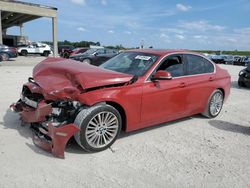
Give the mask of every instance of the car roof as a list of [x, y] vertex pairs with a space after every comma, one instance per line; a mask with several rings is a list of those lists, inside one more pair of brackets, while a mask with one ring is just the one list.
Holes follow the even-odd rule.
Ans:
[[184, 50], [168, 49], [132, 49], [134, 50], [129, 50], [127, 51], [135, 52], [139, 52], [148, 53], [156, 55], [160, 55], [161, 56], [173, 53], [186, 52], [194, 53], [196, 52], [192, 52], [188, 50]]

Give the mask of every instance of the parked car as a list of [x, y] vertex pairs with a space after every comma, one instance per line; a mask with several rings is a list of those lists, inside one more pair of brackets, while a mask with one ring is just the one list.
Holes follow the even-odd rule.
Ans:
[[246, 68], [240, 71], [239, 74], [238, 85], [241, 87], [250, 87], [250, 64], [248, 64]]
[[11, 47], [4, 45], [0, 44], [0, 56], [1, 56], [3, 61], [7, 61], [11, 58], [14, 58], [18, 56], [17, 51], [17, 49], [13, 47]]
[[52, 51], [49, 45], [42, 43], [35, 43], [37, 42], [32, 43], [32, 44], [25, 47], [19, 47], [18, 49], [18, 53], [23, 56], [27, 56], [29, 54], [39, 54], [43, 56], [50, 56], [48, 55], [52, 53]]
[[232, 65], [233, 65], [234, 60], [234, 56], [232, 55], [222, 55], [222, 59], [223, 59], [225, 64]]
[[72, 53], [75, 48], [74, 46], [70, 45], [60, 45], [58, 48], [58, 52], [60, 56], [61, 57], [65, 58], [69, 58], [70, 54]]
[[76, 60], [81, 62], [86, 63], [97, 66], [101, 65], [103, 63], [109, 59], [117, 55], [118, 53], [118, 51], [116, 50], [108, 49], [102, 48], [104, 49], [90, 49], [85, 52], [84, 53], [71, 56], [70, 55], [70, 59]]
[[73, 135], [78, 144], [86, 151], [98, 152], [106, 149], [114, 143], [121, 130], [128, 132], [200, 113], [209, 118], [214, 118], [219, 114], [225, 101], [229, 95], [231, 82], [229, 73], [201, 55], [189, 51], [173, 50], [132, 50], [120, 54], [104, 63], [99, 67], [60, 58], [49, 58], [34, 67], [33, 78], [29, 78], [28, 83], [24, 84], [20, 101], [10, 106], [14, 111], [20, 112], [21, 118], [24, 122], [30, 123], [35, 135], [33, 139], [35, 144], [59, 157], [64, 158], [64, 149], [67, 142]]
[[247, 67], [250, 63], [250, 56], [248, 56], [246, 60], [246, 65]]
[[248, 64], [248, 57], [244, 56], [234, 56], [234, 63], [232, 64], [236, 65], [245, 66]]
[[77, 55], [75, 54], [80, 54], [85, 52], [90, 48], [77, 48], [73, 49], [73, 51], [68, 55], [70, 56]]
[[225, 63], [224, 59], [222, 55], [211, 55], [210, 57], [212, 61], [216, 63], [217, 64], [225, 64]]

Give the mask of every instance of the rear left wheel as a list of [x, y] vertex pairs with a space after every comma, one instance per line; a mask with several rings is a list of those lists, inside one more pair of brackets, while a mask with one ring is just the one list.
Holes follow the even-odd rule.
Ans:
[[224, 96], [221, 90], [218, 89], [214, 91], [209, 98], [207, 106], [205, 112], [204, 112], [201, 114], [209, 118], [213, 118], [219, 115], [220, 112], [222, 108], [224, 100]]
[[96, 152], [104, 150], [111, 146], [115, 141], [120, 133], [121, 127], [121, 117], [118, 111], [113, 107], [109, 105], [105, 104], [98, 104], [100, 105], [93, 106], [87, 109], [83, 109], [77, 116], [75, 120], [75, 124], [80, 128], [80, 131], [74, 135], [76, 141], [83, 149], [87, 151]]

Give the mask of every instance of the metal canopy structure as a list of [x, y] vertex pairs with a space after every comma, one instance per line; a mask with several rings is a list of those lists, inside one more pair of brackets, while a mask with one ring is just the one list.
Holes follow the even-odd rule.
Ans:
[[11, 12], [2, 11], [1, 15], [2, 19], [2, 29], [4, 30], [10, 28], [8, 27], [19, 26], [23, 24], [23, 23], [28, 22], [35, 19], [40, 18], [39, 16], [34, 16], [26, 14], [15, 13]]
[[57, 39], [57, 8], [36, 4], [23, 2], [19, 1], [9, 0], [0, 0], [0, 44], [4, 43], [3, 42], [3, 33], [9, 28], [15, 26], [19, 26], [21, 32], [24, 23], [43, 17], [53, 18], [52, 19], [52, 26], [53, 40], [54, 52], [54, 56], [57, 56], [58, 52]]

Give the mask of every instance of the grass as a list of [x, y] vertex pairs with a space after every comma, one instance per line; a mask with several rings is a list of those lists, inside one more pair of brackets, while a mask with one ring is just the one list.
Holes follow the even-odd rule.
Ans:
[[221, 54], [219, 53], [224, 54], [233, 55], [246, 56], [250, 56], [250, 51], [221, 51], [205, 50], [191, 50], [193, 51], [201, 53], [217, 54]]

